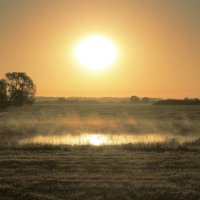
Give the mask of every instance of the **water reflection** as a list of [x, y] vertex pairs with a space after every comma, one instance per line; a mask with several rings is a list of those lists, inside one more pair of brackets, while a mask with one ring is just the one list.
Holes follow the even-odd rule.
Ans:
[[[96, 145], [94, 146], [103, 145], [114, 145], [132, 143], [144, 143], [163, 142], [175, 138], [174, 136], [170, 136], [161, 134], [154, 134], [138, 135], [122, 134], [118, 135], [112, 134], [105, 134], [99, 133], [95, 134], [89, 133], [85, 133], [87, 134], [74, 135], [70, 134], [62, 135], [55, 135], [51, 136], [39, 135], [31, 138], [21, 139], [18, 144], [43, 144], [64, 145]], [[176, 138], [179, 142], [189, 141], [195, 139], [188, 136], [183, 136]]]
[[107, 140], [104, 136], [100, 135], [92, 135], [88, 137], [89, 139], [89, 143], [93, 145], [101, 145], [106, 144]]

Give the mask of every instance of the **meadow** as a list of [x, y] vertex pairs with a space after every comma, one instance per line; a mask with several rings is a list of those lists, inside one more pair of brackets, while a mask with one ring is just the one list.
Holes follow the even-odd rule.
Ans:
[[[33, 105], [7, 109], [0, 112], [0, 199], [7, 200], [50, 200], [73, 199], [149, 199], [173, 200], [178, 199], [200, 199], [200, 131], [200, 106], [153, 106], [149, 104], [137, 105], [125, 102], [72, 103], [42, 102]], [[87, 133], [87, 137], [96, 135], [105, 139], [105, 143], [93, 143], [94, 141], [88, 140], [84, 143], [80, 140], [72, 140]], [[120, 143], [118, 139], [124, 136], [127, 139]], [[51, 138], [57, 137], [56, 142]], [[66, 137], [70, 135], [71, 139]]]
[[38, 103], [32, 106], [26, 106], [15, 108], [9, 108], [1, 112], [0, 113], [0, 139], [1, 146], [12, 146], [17, 144], [21, 141], [39, 136], [48, 137], [48, 138], [58, 136], [58, 137], [67, 136], [73, 137], [85, 134], [99, 134], [110, 137], [112, 136], [116, 138], [118, 136], [121, 140], [126, 137], [127, 139], [126, 143], [130, 143], [134, 142], [134, 138], [138, 142], [157, 142], [176, 138], [181, 140], [182, 142], [192, 140], [198, 139], [200, 130], [200, 106], [153, 106], [150, 104], [136, 105], [129, 103], [111, 102], [89, 103], [69, 103], [45, 102], [43, 103]]

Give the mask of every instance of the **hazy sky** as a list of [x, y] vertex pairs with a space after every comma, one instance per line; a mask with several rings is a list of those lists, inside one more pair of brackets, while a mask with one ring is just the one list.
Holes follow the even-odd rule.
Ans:
[[[0, 0], [0, 77], [3, 77], [4, 73], [12, 71], [24, 71], [33, 79], [37, 86], [37, 95], [44, 96], [126, 96], [136, 95], [141, 96], [182, 98], [187, 96], [200, 98], [200, 0]], [[85, 71], [75, 62], [73, 55], [73, 50], [76, 44], [84, 38], [94, 34], [98, 34], [111, 39], [114, 44], [118, 46], [119, 52], [119, 57], [116, 63], [107, 71], [97, 73]]]

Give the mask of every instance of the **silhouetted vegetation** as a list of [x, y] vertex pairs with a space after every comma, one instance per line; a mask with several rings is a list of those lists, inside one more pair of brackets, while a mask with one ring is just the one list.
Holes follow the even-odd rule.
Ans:
[[139, 103], [140, 102], [140, 98], [136, 96], [131, 96], [130, 98], [130, 102], [133, 103]]
[[189, 99], [191, 98], [187, 98], [183, 99], [174, 99], [160, 100], [154, 103], [154, 105], [200, 105], [200, 99], [196, 98], [192, 99], [193, 98]]
[[93, 103], [97, 103], [97, 101], [93, 98], [83, 98], [77, 97], [79, 98], [74, 97], [70, 97], [66, 99], [66, 102], [69, 103], [91, 103], [89, 104]]
[[151, 100], [147, 97], [143, 97], [141, 100], [141, 102], [146, 103], [147, 103]]
[[32, 79], [23, 72], [14, 72], [10, 73], [7, 73], [5, 74], [5, 78], [0, 80], [0, 108], [5, 108], [9, 106], [21, 106], [25, 104], [31, 104], [34, 102], [34, 98], [36, 91], [36, 87], [33, 82]]
[[146, 104], [153, 103], [159, 100], [160, 99], [155, 98], [145, 97], [131, 96], [129, 100], [130, 103], [139, 104]]
[[61, 103], [63, 102], [66, 102], [66, 98], [62, 97], [61, 97], [56, 100]]

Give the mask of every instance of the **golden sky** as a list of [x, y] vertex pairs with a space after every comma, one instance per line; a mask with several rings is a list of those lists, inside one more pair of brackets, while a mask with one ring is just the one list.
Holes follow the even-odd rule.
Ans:
[[[24, 71], [31, 77], [37, 86], [37, 96], [88, 96], [92, 97], [105, 96], [130, 96], [132, 95], [169, 98], [200, 97], [200, 54], [200, 0], [0, 0], [0, 77], [3, 77], [4, 73], [14, 71]], [[77, 43], [86, 37], [95, 34], [101, 35], [111, 40], [119, 48], [119, 56], [117, 60], [109, 69], [97, 73], [86, 71], [74, 60], [73, 54], [73, 50]]]

